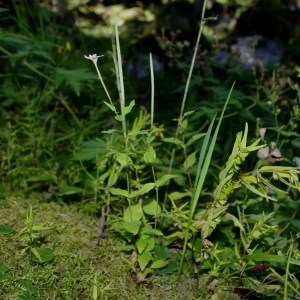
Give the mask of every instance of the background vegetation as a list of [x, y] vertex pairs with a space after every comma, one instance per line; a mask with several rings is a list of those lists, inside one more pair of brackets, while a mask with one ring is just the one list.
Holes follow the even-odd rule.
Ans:
[[[15, 1], [1, 6], [0, 35], [1, 84], [0, 173], [0, 233], [1, 237], [0, 290], [5, 299], [220, 299], [298, 299], [300, 290], [299, 277], [299, 172], [300, 160], [299, 147], [300, 94], [297, 64], [299, 53], [299, 27], [294, 25], [300, 14], [298, 1], [177, 1], [61, 1], [57, 7], [53, 1]], [[101, 57], [87, 56], [95, 53]]]

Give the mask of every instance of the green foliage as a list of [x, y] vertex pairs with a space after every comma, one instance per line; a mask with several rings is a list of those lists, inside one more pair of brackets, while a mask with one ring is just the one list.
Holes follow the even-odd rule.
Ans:
[[[37, 247], [40, 242], [46, 236], [41, 234], [50, 231], [54, 229], [54, 225], [43, 223], [36, 225], [34, 224], [33, 219], [32, 206], [30, 205], [28, 214], [26, 218], [26, 226], [12, 236], [14, 230], [8, 225], [4, 224], [0, 224], [0, 234], [10, 236], [17, 239], [23, 249], [21, 250], [24, 252], [30, 249], [32, 256], [32, 260], [36, 262], [42, 263], [46, 263], [51, 261], [54, 257], [52, 249]], [[3, 272], [4, 278], [6, 276]]]
[[[146, 281], [157, 274], [164, 275], [178, 272], [188, 277], [199, 277], [205, 286], [204, 292], [215, 298], [238, 297], [239, 287], [273, 297], [282, 288], [285, 299], [291, 294], [299, 296], [299, 280], [296, 275], [300, 257], [298, 249], [300, 228], [298, 195], [300, 191], [299, 174], [299, 85], [287, 79], [288, 88], [273, 75], [270, 80], [263, 71], [259, 79], [231, 66], [226, 70], [207, 59], [208, 68], [204, 70], [196, 64], [197, 52], [204, 23], [211, 19], [204, 18], [204, 9], [191, 65], [181, 61], [183, 54], [175, 52], [186, 47], [186, 43], [173, 47], [173, 56], [179, 70], [188, 74], [185, 85], [176, 84], [176, 91], [165, 101], [173, 104], [173, 96], [183, 91], [182, 103], [175, 125], [169, 126], [169, 120], [158, 118], [154, 111], [154, 76], [152, 54], [149, 58], [151, 81], [151, 113], [137, 106], [138, 101], [126, 99], [121, 48], [117, 24], [113, 29], [114, 36], [112, 54], [116, 84], [115, 90], [108, 90], [101, 75], [106, 68], [98, 68], [97, 60], [103, 55], [84, 56], [93, 62], [103, 91], [97, 92], [92, 81], [97, 77], [85, 66], [82, 54], [72, 51], [60, 28], [54, 26], [52, 35], [46, 29], [47, 11], [38, 11], [39, 18], [32, 33], [27, 20], [25, 5], [17, 9], [13, 29], [0, 31], [4, 75], [0, 77], [3, 88], [0, 93], [3, 104], [0, 112], [4, 122], [0, 125], [1, 157], [2, 196], [16, 187], [28, 192], [35, 190], [41, 192], [45, 201], [54, 196], [72, 201], [78, 194], [85, 200], [81, 204], [87, 212], [95, 214], [101, 209], [101, 217], [98, 233], [98, 240], [104, 236], [103, 231], [107, 228], [124, 241], [123, 249], [126, 254], [127, 269], [134, 274], [138, 283]], [[54, 251], [43, 243], [48, 233], [54, 234], [54, 225], [45, 223], [35, 224], [31, 205], [24, 227], [15, 231], [9, 224], [0, 224], [0, 236], [7, 240], [16, 239], [22, 253], [30, 252], [30, 259], [40, 268], [53, 267]], [[111, 283], [101, 284], [102, 275], [94, 270], [85, 277], [93, 278], [90, 283], [93, 300], [102, 297], [110, 288]], [[23, 292], [18, 299], [37, 299], [41, 290], [35, 287], [32, 279], [24, 279], [18, 283]], [[0, 264], [0, 281], [6, 282], [11, 279], [11, 266]], [[91, 99], [105, 103], [95, 107], [77, 102]], [[288, 110], [281, 99], [289, 96], [290, 92], [297, 100], [290, 100]], [[260, 129], [267, 130], [270, 146], [259, 142], [266, 143]], [[85, 259], [80, 256], [75, 259], [86, 268]], [[198, 96], [199, 89], [204, 92], [200, 107]], [[250, 136], [255, 127], [261, 138]], [[173, 91], [174, 82], [162, 89]], [[268, 153], [263, 157], [257, 155], [260, 149]], [[234, 90], [232, 76], [239, 79]], [[79, 291], [73, 298], [82, 297]], [[105, 64], [109, 56], [100, 60]], [[255, 273], [257, 268], [263, 269], [261, 273]], [[198, 72], [192, 77], [195, 67]], [[101, 101], [104, 95], [108, 101]]]
[[[112, 229], [123, 237], [128, 244], [123, 250], [131, 251], [131, 258], [128, 262], [131, 270], [135, 273], [138, 282], [143, 281], [157, 269], [178, 270], [190, 275], [187, 263], [192, 263], [197, 268], [219, 273], [227, 270], [228, 264], [222, 261], [222, 254], [231, 250], [225, 246], [221, 247], [208, 239], [219, 227], [222, 222], [231, 221], [240, 231], [241, 246], [244, 253], [254, 253], [261, 239], [272, 234], [277, 230], [277, 226], [268, 224], [274, 217], [274, 213], [257, 215], [253, 225], [245, 224], [241, 215], [236, 216], [229, 212], [230, 208], [229, 199], [241, 189], [248, 194], [254, 193], [260, 198], [277, 200], [268, 194], [266, 188], [278, 193], [286, 193], [283, 188], [277, 188], [270, 178], [265, 177], [268, 172], [286, 187], [299, 191], [298, 169], [293, 167], [259, 165], [252, 171], [240, 175], [242, 165], [250, 154], [265, 146], [259, 145], [260, 139], [256, 139], [252, 144], [248, 145], [248, 124], [246, 123], [244, 132], [238, 132], [231, 152], [224, 169], [219, 172], [219, 183], [212, 194], [212, 201], [207, 203], [207, 208], [198, 209], [198, 202], [203, 194], [202, 190], [210, 165], [221, 122], [232, 91], [231, 88], [216, 129], [212, 135], [214, 117], [205, 135], [201, 133], [193, 135], [187, 141], [185, 137], [188, 127], [188, 119], [194, 112], [181, 113], [178, 119], [178, 129], [174, 138], [163, 138], [164, 142], [173, 146], [168, 173], [164, 168], [161, 147], [166, 144], [157, 141], [156, 132], [149, 125], [149, 117], [142, 110], [130, 127], [127, 123], [127, 118], [131, 113], [135, 104], [132, 100], [128, 107], [121, 100], [120, 109], [122, 114], [117, 114], [117, 110], [112, 101], [108, 106], [115, 115], [115, 119], [122, 124], [122, 130], [114, 129], [102, 132], [108, 136], [106, 145], [100, 144], [96, 153], [93, 141], [86, 143], [81, 155], [75, 157], [80, 160], [101, 158], [101, 163], [96, 165], [96, 172], [88, 174], [92, 181], [96, 198], [109, 207], [109, 211], [117, 211], [119, 206], [123, 209], [123, 217], [112, 216]], [[184, 242], [180, 259], [172, 259], [168, 254], [162, 258], [155, 254], [160, 241]], [[184, 191], [165, 190], [166, 198], [161, 205], [161, 189], [172, 180]], [[175, 153], [179, 150], [183, 150], [182, 171], [173, 168]], [[196, 151], [188, 152], [191, 146], [204, 137], [198, 160]], [[237, 247], [233, 255], [233, 260], [228, 263], [233, 264], [235, 259], [246, 260]], [[118, 51], [116, 51], [117, 71], [121, 69]], [[122, 80], [121, 74], [116, 77]], [[129, 205], [124, 208], [126, 201]], [[170, 205], [166, 199], [171, 200]], [[252, 220], [248, 216], [246, 220]], [[168, 253], [168, 247], [164, 250]], [[179, 200], [181, 205], [176, 204]]]
[[[0, 111], [2, 121], [0, 126], [1, 130], [0, 138], [1, 144], [1, 167], [0, 172], [4, 189], [21, 188], [26, 191], [39, 187], [48, 189], [50, 196], [54, 194], [65, 186], [75, 186], [80, 176], [80, 169], [73, 166], [71, 161], [66, 158], [73, 149], [80, 145], [83, 133], [88, 134], [90, 127], [85, 125], [85, 122], [78, 113], [74, 103], [82, 93], [83, 86], [89, 86], [89, 91], [94, 90], [88, 82], [95, 78], [94, 74], [87, 69], [69, 64], [71, 60], [77, 55], [73, 48], [72, 41], [67, 39], [64, 35], [64, 30], [57, 24], [53, 23], [48, 28], [46, 24], [49, 20], [50, 13], [39, 5], [32, 4], [36, 9], [32, 12], [27, 2], [17, 4], [13, 0], [11, 4], [13, 12], [2, 12], [0, 22], [1, 56], [2, 73], [0, 80], [2, 87], [0, 97], [2, 104]], [[8, 28], [1, 28], [7, 18], [12, 26]], [[62, 197], [64, 191], [56, 195]], [[98, 115], [103, 113], [99, 109]], [[73, 192], [78, 192], [74, 187]]]

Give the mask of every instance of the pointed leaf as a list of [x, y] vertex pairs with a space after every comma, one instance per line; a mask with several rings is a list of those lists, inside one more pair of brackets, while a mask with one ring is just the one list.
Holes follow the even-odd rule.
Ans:
[[162, 232], [156, 229], [149, 227], [143, 227], [140, 232], [141, 235], [153, 235], [162, 236], [163, 234]]
[[150, 164], [151, 164], [155, 163], [156, 159], [156, 153], [153, 147], [151, 147], [145, 151], [144, 155], [144, 159], [145, 163]]
[[151, 260], [152, 258], [152, 256], [150, 252], [146, 252], [142, 253], [142, 254], [138, 256], [138, 261], [141, 271], [143, 271], [147, 266]]
[[136, 101], [132, 100], [129, 105], [124, 107], [124, 109], [123, 114], [126, 115], [130, 113], [135, 104], [135, 102]]
[[109, 189], [110, 193], [116, 196], [122, 196], [126, 198], [130, 197], [129, 196], [129, 194], [127, 190], [120, 189], [118, 188], [113, 188], [113, 187]]
[[47, 248], [31, 248], [32, 254], [33, 252], [32, 260], [41, 263], [50, 262], [54, 257], [53, 251], [51, 249]]
[[131, 158], [125, 153], [117, 153], [116, 156], [116, 158], [119, 163], [122, 167], [125, 167], [131, 164], [132, 162]]
[[138, 204], [130, 206], [125, 210], [123, 218], [125, 222], [140, 221], [143, 216], [143, 211], [142, 207], [140, 203], [138, 203]]
[[111, 111], [116, 112], [116, 108], [112, 105], [106, 102], [103, 103], [107, 106], [108, 106]]
[[188, 146], [192, 144], [193, 143], [206, 135], [206, 133], [200, 133], [202, 134], [197, 134], [192, 136], [192, 138], [188, 140], [187, 145]]
[[167, 184], [169, 180], [178, 177], [175, 175], [168, 174], [164, 175], [156, 181], [156, 186], [159, 187], [160, 187]]
[[196, 151], [192, 153], [186, 158], [186, 159], [183, 164], [184, 169], [188, 170], [195, 165], [196, 161], [196, 155], [197, 151]]
[[143, 202], [143, 209], [145, 213], [146, 214], [155, 216], [161, 213], [161, 209], [159, 205], [156, 200], [152, 199], [148, 199], [144, 201]]
[[183, 145], [183, 142], [181, 140], [174, 138], [164, 138], [163, 141], [164, 142], [170, 143], [178, 145]]
[[125, 230], [135, 235], [137, 235], [141, 226], [142, 223], [139, 221], [134, 221], [132, 222], [126, 222], [124, 226]]
[[139, 238], [136, 243], [136, 245], [137, 249], [140, 254], [145, 250], [148, 244], [148, 238], [145, 239]]
[[153, 262], [150, 268], [153, 269], [159, 269], [164, 267], [168, 265], [168, 262], [163, 260], [157, 260]]
[[245, 229], [241, 222], [233, 215], [229, 213], [226, 213], [225, 215], [225, 219], [226, 218], [233, 221], [234, 225], [238, 227], [239, 227], [242, 232], [245, 232]]
[[139, 190], [133, 191], [134, 192], [130, 193], [129, 198], [131, 198], [132, 199], [145, 194], [147, 193], [155, 187], [155, 183], [147, 183], [143, 185], [138, 189]]

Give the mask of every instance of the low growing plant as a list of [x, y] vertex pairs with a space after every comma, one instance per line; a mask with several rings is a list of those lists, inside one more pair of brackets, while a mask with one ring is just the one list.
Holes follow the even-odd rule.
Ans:
[[[241, 195], [246, 199], [254, 197], [253, 201], [278, 201], [278, 195], [284, 194], [288, 196], [288, 190], [300, 191], [299, 169], [292, 166], [280, 166], [261, 162], [250, 171], [243, 172], [243, 164], [248, 156], [267, 146], [260, 143], [261, 137], [248, 145], [248, 123], [243, 131], [237, 133], [233, 148], [224, 168], [219, 173], [219, 181], [211, 194], [203, 189], [208, 170], [212, 165], [212, 156], [217, 140], [222, 120], [233, 89], [233, 85], [229, 92], [219, 119], [215, 116], [210, 123], [206, 133], [199, 132], [187, 138], [186, 133], [189, 117], [194, 111], [185, 112], [185, 103], [195, 59], [194, 55], [177, 124], [175, 137], [159, 139], [163, 128], [154, 125], [154, 90], [153, 69], [150, 62], [151, 76], [151, 111], [150, 115], [141, 110], [131, 123], [129, 117], [134, 112], [135, 104], [133, 100], [126, 106], [118, 28], [114, 25], [115, 41], [113, 52], [120, 104], [120, 110], [116, 107], [106, 87], [97, 64], [100, 56], [95, 54], [84, 57], [93, 62], [102, 85], [109, 101], [105, 103], [113, 113], [121, 129], [117, 127], [103, 132], [105, 138], [87, 142], [81, 153], [77, 153], [74, 158], [78, 160], [95, 160], [95, 169], [90, 171], [84, 168], [94, 192], [94, 198], [102, 208], [99, 229], [99, 240], [103, 237], [105, 223], [111, 224], [111, 229], [122, 236], [127, 243], [123, 250], [132, 252], [128, 260], [130, 269], [136, 274], [138, 282], [144, 281], [148, 275], [156, 270], [161, 273], [165, 271], [201, 275], [206, 272], [211, 276], [231, 276], [238, 273], [240, 281], [247, 283], [248, 278], [243, 277], [244, 271], [258, 261], [277, 262], [299, 265], [299, 260], [291, 257], [291, 250], [287, 251], [288, 257], [268, 254], [272, 246], [266, 242], [268, 248], [264, 249], [262, 238], [270, 238], [278, 228], [272, 224], [275, 214], [261, 212], [253, 220], [242, 211], [243, 204], [233, 205], [231, 198], [238, 200]], [[239, 242], [232, 236], [230, 241], [215, 242], [214, 236], [215, 232], [222, 229], [222, 224], [232, 222], [228, 227], [232, 231], [239, 230]], [[284, 282], [285, 286], [295, 290], [294, 285]], [[195, 145], [196, 141], [201, 142], [200, 150]], [[229, 211], [236, 207], [236, 215]], [[197, 44], [199, 44], [201, 33], [200, 29]], [[269, 285], [271, 292], [277, 290]], [[252, 283], [251, 290], [256, 285]], [[237, 288], [237, 294], [242, 292]]]

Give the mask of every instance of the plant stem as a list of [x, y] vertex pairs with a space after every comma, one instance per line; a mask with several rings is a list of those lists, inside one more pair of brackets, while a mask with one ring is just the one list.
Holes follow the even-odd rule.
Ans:
[[[193, 55], [192, 61], [190, 67], [188, 76], [187, 81], [185, 87], [184, 93], [179, 116], [175, 135], [175, 138], [178, 138], [180, 128], [181, 128], [183, 117], [184, 112], [190, 83], [196, 59], [196, 57], [198, 50], [203, 29], [205, 22], [204, 15], [205, 17], [205, 12], [207, 4], [207, 0], [204, 0], [201, 18], [200, 26]], [[171, 158], [169, 166], [169, 171], [167, 172], [171, 173], [172, 168], [174, 160], [176, 150], [175, 146], [172, 150]]]

